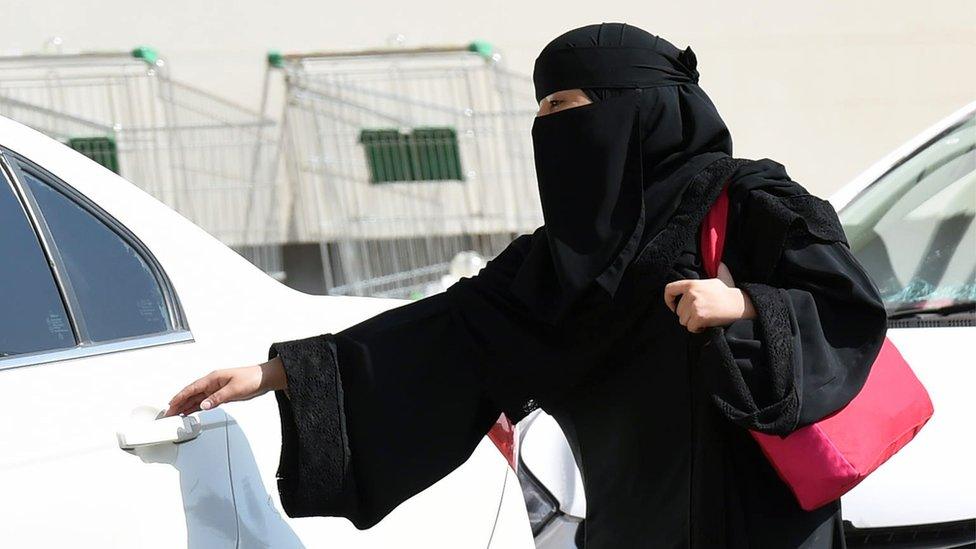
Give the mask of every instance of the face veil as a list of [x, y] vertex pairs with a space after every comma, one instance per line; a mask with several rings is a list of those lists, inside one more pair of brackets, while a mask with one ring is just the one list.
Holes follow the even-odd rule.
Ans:
[[711, 162], [731, 154], [731, 136], [713, 104], [698, 84], [697, 60], [690, 48], [681, 51], [665, 40], [623, 23], [606, 23], [573, 29], [550, 42], [537, 57], [533, 77], [537, 101], [556, 91], [581, 87], [596, 102], [534, 119], [532, 133], [536, 170], [545, 224], [535, 232], [531, 249], [512, 282], [512, 291], [537, 315], [551, 324], [558, 324], [593, 283], [612, 297], [628, 264], [635, 258], [641, 246], [661, 228], [672, 213], [692, 176]]

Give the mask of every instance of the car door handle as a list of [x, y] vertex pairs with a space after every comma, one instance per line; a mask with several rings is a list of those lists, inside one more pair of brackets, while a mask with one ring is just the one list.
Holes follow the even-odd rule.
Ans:
[[116, 432], [120, 448], [128, 449], [172, 443], [181, 443], [197, 438], [202, 430], [201, 422], [198, 417], [191, 415], [182, 417], [176, 416], [161, 418], [151, 416], [147, 417], [143, 414], [134, 414], [130, 421]]

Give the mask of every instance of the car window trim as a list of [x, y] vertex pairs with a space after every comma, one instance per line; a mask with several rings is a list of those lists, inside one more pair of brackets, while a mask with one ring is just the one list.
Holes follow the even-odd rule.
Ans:
[[[183, 307], [172, 283], [163, 267], [144, 243], [124, 225], [86, 196], [43, 168], [19, 154], [0, 146], [0, 166], [17, 196], [38, 239], [52, 272], [76, 340], [75, 346], [65, 349], [47, 350], [0, 357], [0, 370], [94, 355], [185, 341], [194, 341]], [[92, 342], [87, 336], [87, 331], [77, 329], [85, 323], [73, 291], [67, 294], [66, 287], [70, 289], [70, 280], [65, 271], [57, 245], [29, 188], [22, 183], [21, 175], [25, 171], [39, 178], [102, 222], [134, 249], [148, 266], [162, 293], [169, 315], [169, 327], [167, 331], [100, 342]], [[74, 302], [69, 301], [68, 294]]]
[[39, 242], [48, 264], [53, 274], [54, 281], [64, 305], [76, 342], [76, 346], [92, 342], [84, 317], [80, 313], [80, 304], [65, 270], [64, 263], [47, 224], [30, 189], [23, 183], [20, 172], [16, 169], [4, 151], [0, 150], [0, 162], [6, 175], [13, 185], [14, 191], [27, 215], [28, 220]]
[[176, 330], [172, 331], [131, 337], [86, 345], [77, 345], [71, 348], [40, 351], [13, 355], [6, 357], [0, 358], [0, 371], [4, 370], [94, 356], [117, 352], [134, 350], [169, 344], [195, 341], [192, 333], [186, 330]]
[[[170, 318], [170, 328], [175, 329], [190, 329], [178, 296], [165, 270], [147, 246], [127, 227], [89, 198], [53, 174], [21, 155], [8, 149], [6, 153], [14, 162], [15, 167], [21, 171], [30, 172], [67, 197], [107, 226], [135, 250], [148, 265], [162, 292]], [[43, 212], [38, 211], [39, 216], [43, 218]], [[31, 192], [25, 188], [25, 192]]]

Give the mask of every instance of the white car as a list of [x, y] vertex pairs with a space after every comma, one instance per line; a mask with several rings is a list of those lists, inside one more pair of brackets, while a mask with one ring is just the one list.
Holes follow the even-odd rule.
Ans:
[[[934, 416], [914, 440], [841, 500], [849, 547], [972, 547], [976, 540], [976, 435], [976, 398], [976, 264], [976, 103], [972, 103], [930, 128], [874, 165], [830, 199], [840, 215], [854, 252], [880, 288], [890, 315], [888, 334], [930, 393], [935, 409]], [[569, 447], [556, 422], [543, 412], [535, 412], [520, 423], [520, 475], [536, 540], [539, 548], [556, 549], [575, 547], [574, 537], [586, 511], [582, 483]]]
[[[464, 466], [404, 504], [371, 530], [359, 531], [342, 518], [288, 519], [281, 510], [275, 476], [281, 446], [277, 406], [271, 395], [183, 418], [154, 419], [172, 394], [189, 381], [216, 369], [263, 362], [272, 342], [336, 331], [403, 301], [313, 296], [292, 290], [269, 277], [208, 234], [132, 184], [71, 149], [16, 122], [0, 117], [0, 478], [0, 547], [192, 547], [207, 548], [297, 547], [386, 548], [390, 547], [513, 548], [533, 546], [522, 493], [506, 458], [487, 436]], [[499, 440], [499, 447], [512, 447], [513, 440]]]

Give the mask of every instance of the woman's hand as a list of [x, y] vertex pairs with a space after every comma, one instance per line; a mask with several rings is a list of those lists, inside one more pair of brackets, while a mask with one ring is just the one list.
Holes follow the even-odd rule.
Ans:
[[278, 356], [270, 361], [254, 366], [217, 370], [195, 381], [183, 389], [170, 400], [165, 416], [190, 413], [200, 410], [208, 410], [227, 402], [247, 400], [273, 390], [286, 389], [287, 381], [282, 363]]
[[699, 333], [711, 326], [726, 326], [739, 319], [754, 318], [756, 314], [748, 295], [734, 287], [734, 282], [727, 268], [723, 262], [719, 268], [718, 278], [708, 279], [689, 279], [672, 282], [665, 287], [664, 296], [667, 306], [678, 316], [680, 324], [693, 333]]

